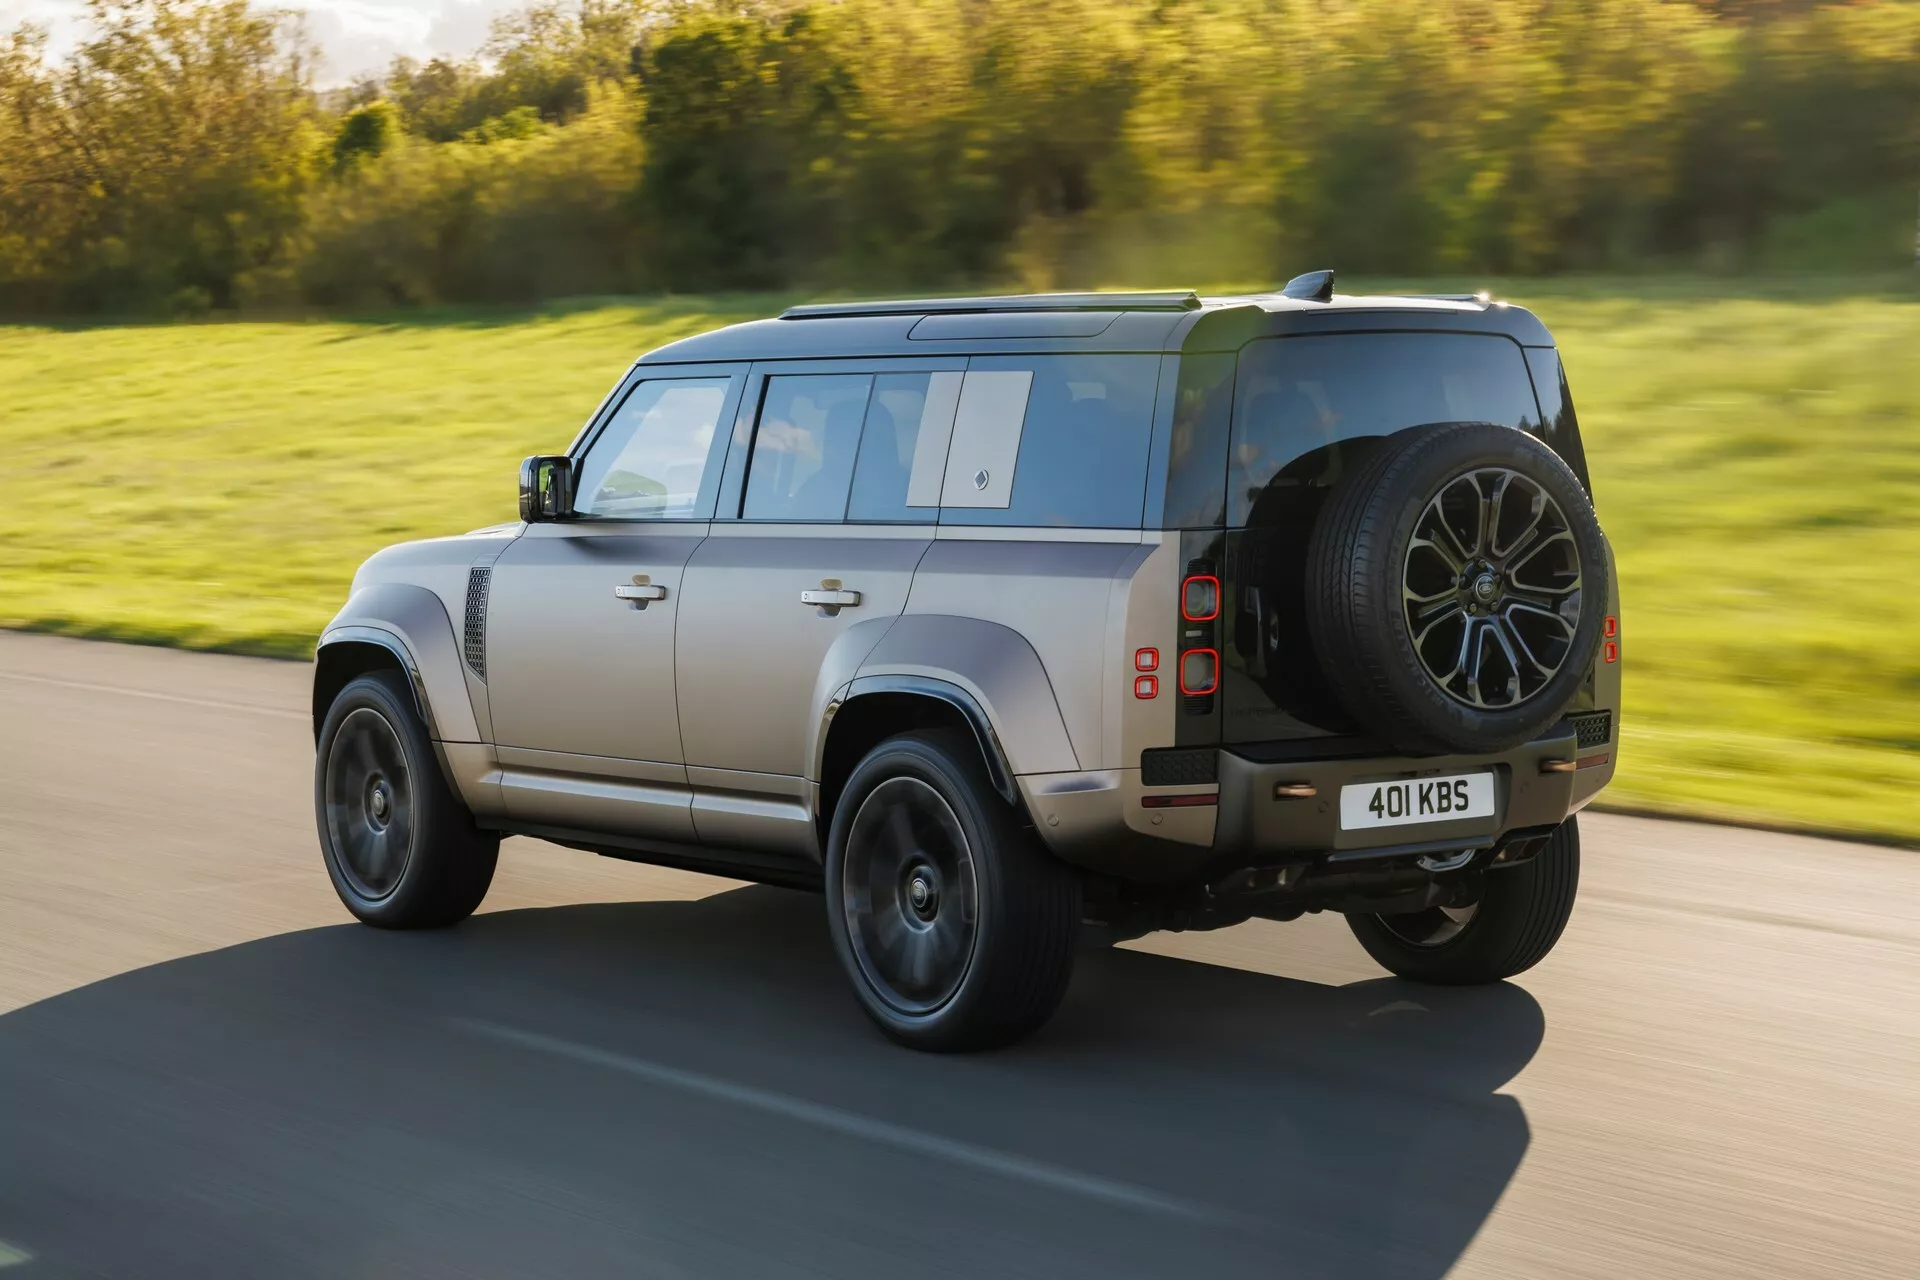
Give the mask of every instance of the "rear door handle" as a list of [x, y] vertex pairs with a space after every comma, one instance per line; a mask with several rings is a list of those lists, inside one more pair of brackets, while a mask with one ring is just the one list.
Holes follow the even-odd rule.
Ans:
[[800, 594], [800, 599], [803, 604], [817, 607], [818, 616], [829, 618], [836, 617], [842, 608], [858, 607], [862, 598], [860, 592], [842, 588], [837, 580], [826, 580], [820, 588], [803, 590]]

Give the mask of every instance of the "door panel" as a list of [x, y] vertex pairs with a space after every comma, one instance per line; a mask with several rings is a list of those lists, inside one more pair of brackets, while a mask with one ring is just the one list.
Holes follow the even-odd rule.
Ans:
[[[596, 527], [565, 524], [534, 525], [504, 553], [495, 566], [489, 604], [488, 656], [495, 739], [499, 746], [680, 765], [683, 761], [674, 686], [673, 654], [685, 566], [705, 534], [706, 524], [664, 522]], [[641, 582], [665, 590], [663, 599], [632, 600], [616, 597], [615, 589]]]
[[[680, 613], [677, 667], [681, 732], [687, 765], [768, 775], [767, 794], [790, 791], [790, 779], [800, 776], [817, 732], [814, 709], [817, 679], [830, 646], [857, 624], [901, 614], [916, 566], [932, 542], [932, 527], [717, 524], [689, 563]], [[801, 602], [801, 592], [821, 589], [828, 582], [859, 595], [859, 604], [830, 610]], [[882, 629], [868, 628], [877, 644]]]

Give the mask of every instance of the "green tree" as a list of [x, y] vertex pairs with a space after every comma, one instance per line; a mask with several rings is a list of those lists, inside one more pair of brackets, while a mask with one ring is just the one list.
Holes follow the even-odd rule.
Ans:
[[96, 310], [234, 305], [250, 273], [277, 265], [299, 227], [302, 197], [313, 183], [319, 149], [309, 77], [311, 55], [297, 28], [281, 16], [256, 13], [241, 0], [88, 0], [94, 34], [60, 66], [47, 61], [43, 37], [31, 30], [15, 33], [0, 60], [0, 111], [7, 119], [7, 144], [0, 152], [0, 240], [11, 246], [0, 291], [15, 307]]

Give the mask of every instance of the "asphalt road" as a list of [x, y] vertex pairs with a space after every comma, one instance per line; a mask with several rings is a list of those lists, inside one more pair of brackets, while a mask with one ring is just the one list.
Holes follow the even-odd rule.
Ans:
[[1469, 992], [1424, 989], [1382, 978], [1335, 918], [1155, 938], [1085, 954], [1061, 1016], [1032, 1043], [998, 1055], [941, 1059], [894, 1049], [867, 1026], [836, 973], [816, 897], [607, 861], [523, 839], [510, 842], [484, 913], [450, 932], [394, 936], [351, 924], [323, 876], [311, 824], [305, 667], [0, 633], [0, 1274], [13, 1276], [1040, 1277], [1875, 1277], [1920, 1277], [1920, 853], [1718, 828], [1588, 815], [1584, 896], [1558, 951], [1516, 983]]

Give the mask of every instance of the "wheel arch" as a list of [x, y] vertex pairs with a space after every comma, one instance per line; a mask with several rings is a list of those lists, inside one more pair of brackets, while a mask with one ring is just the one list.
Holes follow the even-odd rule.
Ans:
[[[441, 596], [424, 586], [384, 582], [355, 591], [323, 633], [316, 648], [314, 711], [316, 733], [334, 694], [354, 675], [349, 675], [327, 688], [328, 682], [359, 661], [391, 661], [406, 676], [422, 718], [433, 741], [468, 743], [484, 741], [467, 681], [460, 645]], [[343, 644], [355, 647], [329, 657], [330, 651]]]
[[313, 735], [317, 744], [327, 713], [342, 690], [357, 677], [383, 669], [402, 676], [431, 738], [439, 737], [416, 661], [400, 639], [392, 633], [370, 627], [352, 626], [330, 629], [316, 650], [311, 707]]
[[873, 748], [892, 736], [922, 728], [945, 728], [965, 732], [976, 745], [993, 788], [1015, 809], [1025, 809], [1007, 754], [984, 707], [963, 687], [936, 679], [907, 675], [882, 675], [855, 679], [830, 705], [822, 726], [818, 760], [815, 818], [820, 830], [823, 849], [839, 797], [854, 769]]

